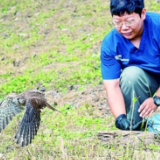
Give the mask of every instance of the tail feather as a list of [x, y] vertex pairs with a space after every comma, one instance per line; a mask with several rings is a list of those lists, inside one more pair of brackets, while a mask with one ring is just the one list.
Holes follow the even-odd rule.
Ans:
[[54, 111], [57, 111], [61, 113], [61, 112], [53, 107], [48, 103], [47, 103], [46, 107]]

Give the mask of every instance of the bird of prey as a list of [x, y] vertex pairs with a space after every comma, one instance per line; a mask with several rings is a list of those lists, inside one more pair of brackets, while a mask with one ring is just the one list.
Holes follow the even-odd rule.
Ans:
[[0, 104], [0, 132], [7, 126], [12, 119], [14, 117], [22, 111], [23, 106], [25, 106], [26, 107], [25, 112], [21, 121], [17, 132], [15, 136], [17, 143], [22, 145], [22, 147], [27, 145], [32, 142], [32, 140], [37, 133], [37, 132], [39, 128], [41, 119], [40, 115], [41, 111], [44, 107], [48, 107], [50, 109], [54, 111], [58, 111], [49, 104], [46, 99], [45, 96], [44, 92], [42, 92], [38, 90], [29, 90], [18, 95], [13, 93], [8, 95]]

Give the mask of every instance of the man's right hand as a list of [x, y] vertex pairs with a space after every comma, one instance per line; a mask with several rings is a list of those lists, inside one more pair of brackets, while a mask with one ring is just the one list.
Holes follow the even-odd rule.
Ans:
[[127, 121], [127, 116], [124, 114], [119, 115], [116, 119], [116, 122], [115, 123], [116, 127], [122, 130], [140, 130], [141, 124], [142, 122], [141, 121], [136, 124], [132, 124], [131, 126], [131, 123], [128, 119]]

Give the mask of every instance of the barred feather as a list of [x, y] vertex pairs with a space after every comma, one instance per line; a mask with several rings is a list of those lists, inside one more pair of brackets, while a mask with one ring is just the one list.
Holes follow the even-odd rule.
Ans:
[[6, 97], [6, 99], [1, 103], [0, 108], [0, 133], [3, 129], [7, 128], [6, 127], [13, 118], [14, 117], [21, 112], [21, 108], [15, 103], [12, 101], [14, 97]]
[[40, 115], [41, 111], [44, 107], [47, 107], [53, 110], [54, 111], [58, 111], [54, 108], [49, 104], [48, 104], [46, 99], [44, 93], [39, 91], [40, 90], [31, 90], [27, 92], [23, 92], [22, 94], [9, 96], [0, 104], [0, 132], [7, 126], [14, 116], [21, 112], [22, 108], [23, 105], [24, 107], [25, 105], [26, 109], [21, 122], [20, 123], [17, 133], [15, 134], [15, 138], [17, 142], [17, 144], [21, 144], [23, 146], [21, 147], [26, 146], [31, 143], [34, 138], [37, 134], [40, 124], [41, 119]]

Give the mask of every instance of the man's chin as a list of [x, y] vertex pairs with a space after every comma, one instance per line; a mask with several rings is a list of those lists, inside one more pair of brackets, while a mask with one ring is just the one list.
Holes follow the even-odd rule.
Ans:
[[128, 36], [124, 35], [123, 35], [126, 39], [131, 40], [135, 37], [132, 35], [126, 35]]

